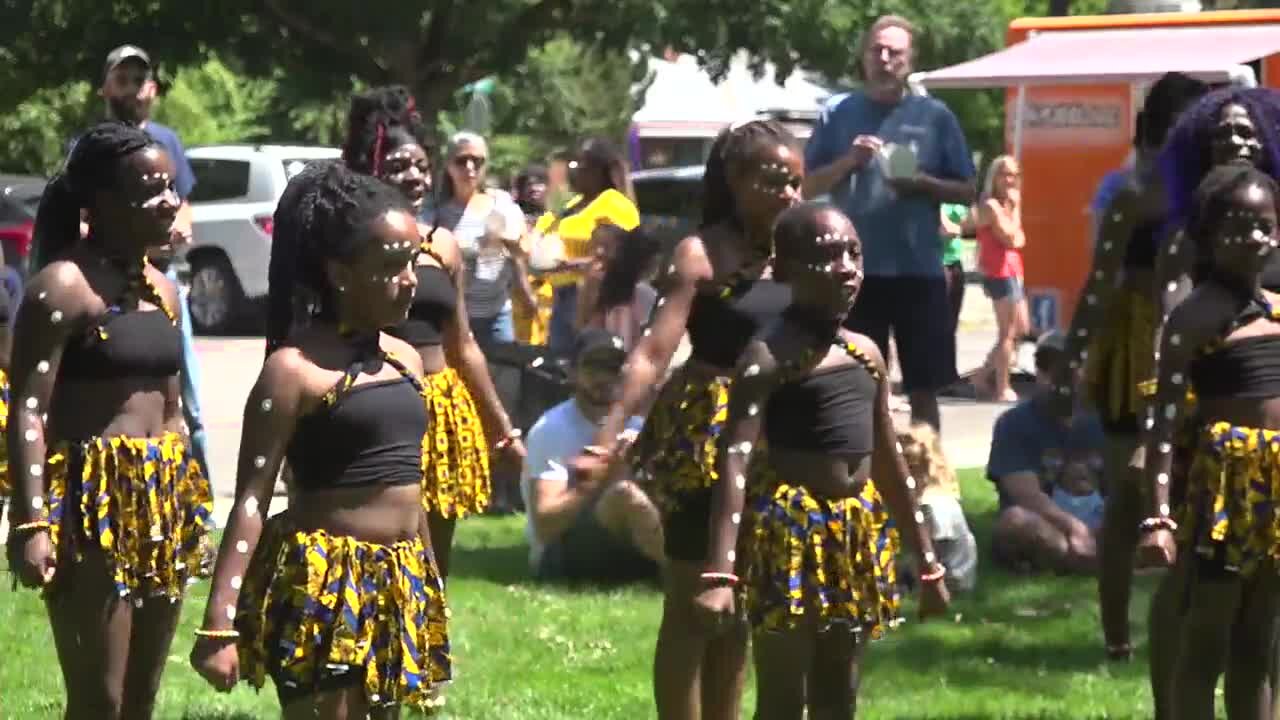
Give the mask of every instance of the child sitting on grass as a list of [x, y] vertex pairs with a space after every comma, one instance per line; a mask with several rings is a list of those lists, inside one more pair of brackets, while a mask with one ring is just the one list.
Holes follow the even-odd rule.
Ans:
[[[911, 474], [922, 486], [920, 502], [938, 559], [947, 569], [945, 581], [951, 594], [972, 590], [976, 583], [978, 554], [975, 538], [969, 527], [960, 502], [961, 490], [954, 471], [950, 466], [942, 450], [940, 437], [934, 429], [926, 423], [913, 423], [909, 430], [900, 432], [898, 439]], [[898, 577], [913, 578], [916, 573], [900, 573]]]

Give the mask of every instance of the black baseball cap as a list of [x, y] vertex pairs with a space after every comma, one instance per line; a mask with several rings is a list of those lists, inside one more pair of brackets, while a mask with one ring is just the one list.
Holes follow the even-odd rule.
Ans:
[[109, 53], [105, 62], [103, 74], [104, 78], [119, 65], [130, 60], [141, 63], [149, 72], [151, 68], [151, 61], [147, 52], [137, 46], [126, 44], [116, 48]]
[[592, 328], [584, 331], [578, 335], [574, 346], [573, 361], [575, 365], [589, 364], [595, 367], [611, 367], [620, 368], [625, 361], [627, 356], [625, 345], [621, 337], [604, 329]]

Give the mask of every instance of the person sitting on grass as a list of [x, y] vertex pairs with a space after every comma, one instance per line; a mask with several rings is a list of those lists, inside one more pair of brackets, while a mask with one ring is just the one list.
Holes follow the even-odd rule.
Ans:
[[1104, 441], [1100, 424], [1095, 413], [1080, 412], [1067, 424], [1057, 418], [1050, 406], [1053, 390], [1052, 374], [1063, 355], [1064, 336], [1056, 331], [1044, 335], [1037, 344], [1035, 360], [1037, 374], [1036, 387], [1031, 397], [1002, 414], [995, 423], [986, 475], [996, 484], [999, 500], [999, 514], [993, 529], [993, 559], [1001, 566], [1023, 572], [1042, 570], [1074, 574], [1093, 574], [1098, 562], [1096, 536], [1087, 524], [1053, 501], [1052, 493], [1066, 467], [1076, 460], [1091, 464], [1103, 453]]
[[[898, 439], [911, 476], [921, 484], [920, 503], [938, 560], [946, 569], [945, 583], [952, 594], [970, 591], [975, 587], [977, 578], [978, 552], [976, 540], [965, 517], [961, 502], [961, 490], [956, 475], [943, 452], [940, 435], [927, 423], [913, 423], [909, 430], [899, 432]], [[900, 577], [913, 578], [919, 569], [903, 563], [911, 572], [899, 572]]]
[[[664, 561], [662, 528], [658, 511], [648, 496], [628, 476], [628, 471], [617, 462], [605, 473], [573, 473], [573, 460], [593, 439], [619, 390], [626, 351], [621, 338], [603, 329], [588, 329], [579, 335], [571, 366], [573, 396], [544, 413], [530, 430], [521, 492], [529, 512], [527, 530], [532, 571], [541, 580], [614, 583], [656, 578]], [[634, 417], [628, 424], [629, 431], [638, 432], [643, 420]]]

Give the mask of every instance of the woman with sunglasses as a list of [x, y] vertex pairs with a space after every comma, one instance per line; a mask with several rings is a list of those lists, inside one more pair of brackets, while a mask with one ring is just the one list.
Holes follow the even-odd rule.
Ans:
[[472, 132], [459, 132], [449, 139], [445, 155], [447, 164], [441, 181], [442, 201], [425, 220], [430, 224], [447, 229], [452, 233], [462, 254], [466, 303], [471, 331], [482, 349], [487, 350], [496, 344], [515, 342], [512, 314], [513, 300], [529, 311], [535, 301], [528, 279], [527, 254], [523, 246], [525, 223], [522, 211], [507, 194], [487, 190], [485, 186], [488, 147], [484, 138]]
[[610, 223], [628, 232], [639, 226], [639, 212], [634, 202], [626, 167], [617, 149], [603, 139], [589, 139], [581, 145], [575, 158], [569, 161], [569, 182], [575, 194], [562, 211], [545, 213], [535, 225], [535, 237], [548, 238], [556, 237], [564, 250], [556, 271], [547, 278], [554, 289], [554, 296], [548, 343], [553, 353], [569, 353], [576, 333], [575, 322], [579, 287], [587, 270], [594, 261], [592, 238], [597, 226]]

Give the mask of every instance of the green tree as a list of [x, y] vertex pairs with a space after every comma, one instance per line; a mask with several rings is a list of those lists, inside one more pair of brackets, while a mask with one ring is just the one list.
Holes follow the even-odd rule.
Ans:
[[211, 58], [200, 65], [179, 70], [163, 98], [157, 101], [154, 114], [157, 121], [180, 129], [184, 144], [193, 145], [259, 141], [269, 137], [270, 130], [263, 120], [275, 98], [276, 81], [246, 77], [236, 72], [216, 58]]
[[0, 116], [0, 172], [49, 176], [60, 166], [65, 157], [69, 140], [101, 113], [101, 103], [87, 82], [71, 82], [36, 92], [7, 113]]

